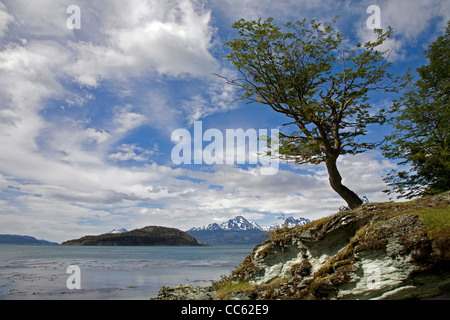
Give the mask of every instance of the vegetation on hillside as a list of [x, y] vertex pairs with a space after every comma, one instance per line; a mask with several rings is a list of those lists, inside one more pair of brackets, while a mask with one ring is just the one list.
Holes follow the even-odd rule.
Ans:
[[79, 239], [67, 241], [61, 244], [65, 245], [96, 246], [176, 246], [200, 246], [196, 239], [184, 232], [178, 229], [155, 226], [149, 226], [144, 228], [133, 230], [125, 233], [115, 234], [105, 234], [94, 236], [86, 236]]
[[[351, 282], [360, 269], [359, 260], [361, 254], [366, 255], [370, 252], [386, 252], [392, 249], [391, 244], [396, 242], [398, 258], [403, 255], [416, 265], [416, 274], [426, 275], [430, 272], [436, 276], [444, 274], [450, 265], [450, 192], [400, 203], [370, 203], [351, 211], [344, 211], [299, 227], [289, 228], [280, 228], [273, 232], [270, 238], [256, 247], [252, 253], [229, 275], [213, 283], [213, 287], [216, 291], [216, 299], [326, 299], [332, 297], [339, 287]], [[257, 261], [275, 259], [275, 255], [281, 255], [296, 243], [307, 241], [317, 243], [345, 228], [349, 228], [345, 232], [344, 246], [324, 264], [314, 271], [310, 262], [311, 256], [305, 254], [302, 260], [290, 267], [290, 273], [275, 277], [263, 283], [256, 280], [267, 270], [262, 270]]]

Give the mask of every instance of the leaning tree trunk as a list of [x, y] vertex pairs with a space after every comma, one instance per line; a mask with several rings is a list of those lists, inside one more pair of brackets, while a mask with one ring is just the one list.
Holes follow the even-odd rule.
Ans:
[[336, 191], [347, 203], [350, 208], [353, 209], [357, 208], [363, 204], [363, 202], [356, 193], [351, 190], [342, 184], [342, 178], [338, 170], [337, 165], [337, 161], [338, 155], [332, 155], [327, 157], [326, 161], [325, 161], [329, 177], [330, 184], [334, 191]]

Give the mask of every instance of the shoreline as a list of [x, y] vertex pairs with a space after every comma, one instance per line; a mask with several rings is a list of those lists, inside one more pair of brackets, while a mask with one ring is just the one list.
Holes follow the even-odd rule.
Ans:
[[[6, 245], [0, 247], [0, 300], [70, 300], [74, 299], [105, 300], [127, 299], [136, 300], [147, 300], [156, 298], [162, 286], [177, 286], [181, 283], [197, 286], [209, 286], [213, 281], [217, 281], [224, 274], [228, 274], [245, 258], [254, 246], [179, 247], [101, 247], [71, 246], [67, 247], [55, 246], [26, 246]], [[67, 279], [72, 275], [66, 272], [71, 265], [79, 266], [81, 270], [81, 290], [68, 290], [67, 285]]]

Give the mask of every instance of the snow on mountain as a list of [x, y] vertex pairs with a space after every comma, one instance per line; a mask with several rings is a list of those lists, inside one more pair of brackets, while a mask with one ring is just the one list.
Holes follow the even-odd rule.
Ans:
[[188, 231], [213, 231], [222, 230], [232, 231], [255, 230], [263, 230], [257, 223], [248, 221], [248, 220], [241, 216], [238, 216], [234, 218], [220, 224], [215, 223], [200, 227], [191, 229]]
[[189, 231], [211, 231], [222, 230], [222, 228], [217, 223], [213, 223], [205, 226], [195, 228], [195, 227], [190, 229]]
[[233, 219], [228, 220], [228, 221], [221, 224], [220, 226], [222, 230], [230, 230], [234, 231], [239, 230], [239, 231], [252, 230], [261, 230], [261, 228], [258, 224], [254, 222], [250, 222], [243, 217], [242, 216], [238, 216]]
[[294, 227], [303, 225], [308, 223], [312, 221], [310, 219], [304, 218], [301, 217], [297, 219], [291, 216], [286, 218], [285, 219], [283, 222], [269, 226], [264, 226], [262, 229], [265, 231], [270, 231], [275, 229], [279, 227], [285, 226], [287, 223], [287, 226], [291, 228]]
[[114, 229], [107, 233], [108, 234], [116, 234], [125, 233], [129, 231], [123, 228], [119, 229]]
[[278, 227], [283, 226], [287, 222], [289, 227], [299, 226], [310, 222], [310, 220], [305, 218], [301, 218], [297, 219], [290, 217], [286, 218], [284, 222], [270, 226], [260, 227], [256, 222], [250, 221], [241, 216], [238, 216], [234, 218], [220, 224], [215, 223], [200, 227], [196, 228], [192, 228], [188, 231], [215, 231], [219, 230], [232, 231], [260, 230], [261, 231], [270, 231]]

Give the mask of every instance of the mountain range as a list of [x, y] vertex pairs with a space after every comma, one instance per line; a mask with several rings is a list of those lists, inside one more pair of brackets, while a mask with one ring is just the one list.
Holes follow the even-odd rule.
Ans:
[[197, 228], [193, 228], [187, 231], [216, 231], [221, 230], [232, 231], [236, 231], [259, 230], [264, 230], [256, 222], [250, 221], [241, 216], [238, 216], [234, 218], [220, 224], [214, 223]]
[[223, 244], [256, 244], [263, 241], [268, 232], [282, 226], [294, 227], [308, 223], [311, 220], [304, 218], [300, 218], [296, 219], [292, 217], [284, 218], [284, 222], [280, 224], [276, 224], [262, 227], [255, 222], [249, 221], [242, 216], [238, 216], [220, 224], [214, 223], [200, 227], [191, 228], [186, 232], [202, 243], [214, 245]]
[[48, 241], [46, 240], [41, 240], [34, 238], [36, 237], [22, 235], [0, 234], [0, 244], [8, 244], [13, 245], [11, 244], [28, 245], [57, 245], [57, 243]]
[[280, 224], [273, 224], [275, 225], [261, 227], [255, 222], [249, 221], [242, 216], [236, 216], [236, 217], [220, 224], [214, 223], [200, 227], [192, 228], [187, 231], [215, 231], [219, 230], [226, 231], [246, 231], [250, 230], [269, 231], [273, 230], [279, 227], [287, 225], [289, 227], [300, 226], [310, 222], [310, 220], [305, 218], [300, 218], [296, 219], [291, 216], [284, 219], [284, 222]]

